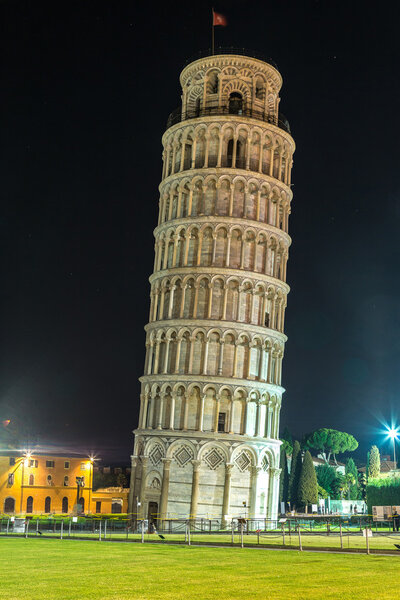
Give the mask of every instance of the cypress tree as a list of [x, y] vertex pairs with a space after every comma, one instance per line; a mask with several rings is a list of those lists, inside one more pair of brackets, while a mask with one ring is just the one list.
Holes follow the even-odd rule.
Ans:
[[375, 478], [380, 476], [380, 455], [379, 450], [375, 444], [371, 448], [369, 456], [368, 477]]
[[296, 440], [294, 443], [292, 457], [290, 474], [289, 481], [289, 499], [292, 505], [296, 505], [297, 501], [297, 493], [302, 463], [301, 451], [299, 442]]
[[[280, 452], [280, 466], [281, 470], [280, 479], [279, 502], [285, 502], [285, 510], [286, 508], [286, 504], [288, 500], [289, 477], [286, 452], [282, 444]], [[280, 510], [280, 504], [279, 507]]]
[[318, 500], [318, 487], [316, 474], [311, 455], [309, 451], [306, 451], [303, 462], [300, 475], [298, 487], [298, 501], [299, 505], [305, 506], [307, 511], [307, 506], [310, 504], [317, 504]]
[[353, 459], [349, 458], [346, 462], [345, 469], [345, 474], [351, 474], [354, 478], [355, 483], [349, 487], [349, 499], [354, 500], [358, 499], [358, 471]]

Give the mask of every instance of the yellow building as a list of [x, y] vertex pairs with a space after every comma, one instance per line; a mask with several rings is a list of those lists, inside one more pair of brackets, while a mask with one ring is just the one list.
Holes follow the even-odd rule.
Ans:
[[116, 487], [98, 489], [94, 493], [92, 489], [93, 479], [93, 461], [84, 455], [71, 457], [33, 452], [20, 453], [12, 450], [0, 451], [0, 513], [14, 515], [76, 514], [77, 513], [92, 514], [127, 513], [128, 489]]
[[21, 453], [11, 450], [0, 452], [0, 512], [11, 514], [53, 514], [58, 513], [69, 514], [73, 512], [90, 512], [92, 501], [93, 462], [86, 456], [78, 456], [70, 457], [31, 452]]

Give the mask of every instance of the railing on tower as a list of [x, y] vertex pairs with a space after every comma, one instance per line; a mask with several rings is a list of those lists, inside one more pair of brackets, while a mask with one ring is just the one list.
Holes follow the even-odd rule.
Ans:
[[214, 49], [214, 54], [210, 48], [200, 51], [193, 55], [185, 62], [184, 66], [186, 66], [192, 62], [206, 57], [218, 55], [238, 55], [256, 59], [265, 62], [273, 67], [278, 70], [278, 66], [272, 59], [257, 51], [251, 50], [245, 48], [227, 47], [219, 47]]
[[167, 121], [167, 129], [180, 122], [201, 117], [226, 115], [241, 116], [247, 117], [263, 121], [274, 125], [291, 134], [290, 126], [286, 117], [281, 113], [279, 113], [278, 119], [261, 111], [255, 110], [251, 108], [244, 108], [238, 113], [234, 113], [230, 112], [228, 107], [222, 106], [213, 106], [211, 107], [200, 108], [197, 110], [191, 111], [187, 111], [183, 115], [181, 107], [179, 107], [170, 114]]

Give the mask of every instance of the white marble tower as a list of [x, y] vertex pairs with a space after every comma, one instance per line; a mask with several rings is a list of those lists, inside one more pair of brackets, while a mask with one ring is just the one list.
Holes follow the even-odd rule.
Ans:
[[222, 519], [225, 523], [233, 517], [277, 518], [279, 479], [279, 416], [282, 396], [281, 377], [285, 341], [284, 322], [287, 295], [286, 272], [289, 245], [288, 224], [292, 196], [290, 177], [295, 146], [286, 119], [278, 112], [282, 76], [270, 62], [238, 54], [206, 56], [187, 65], [181, 73], [182, 106], [170, 115], [163, 139], [163, 171], [160, 189], [159, 218], [155, 231], [155, 260], [151, 283], [150, 317], [146, 329], [145, 373], [141, 379], [141, 406], [132, 459], [130, 511], [144, 517], [157, 514], [161, 519], [192, 516]]

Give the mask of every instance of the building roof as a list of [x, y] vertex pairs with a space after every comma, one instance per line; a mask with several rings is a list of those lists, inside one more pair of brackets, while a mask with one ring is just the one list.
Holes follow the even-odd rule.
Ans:
[[[327, 463], [324, 459], [317, 457], [312, 456], [312, 460], [314, 464], [322, 465], [326, 465]], [[329, 464], [329, 466], [336, 467], [345, 467], [345, 464], [338, 461], [336, 464], [334, 461], [330, 461]]]

